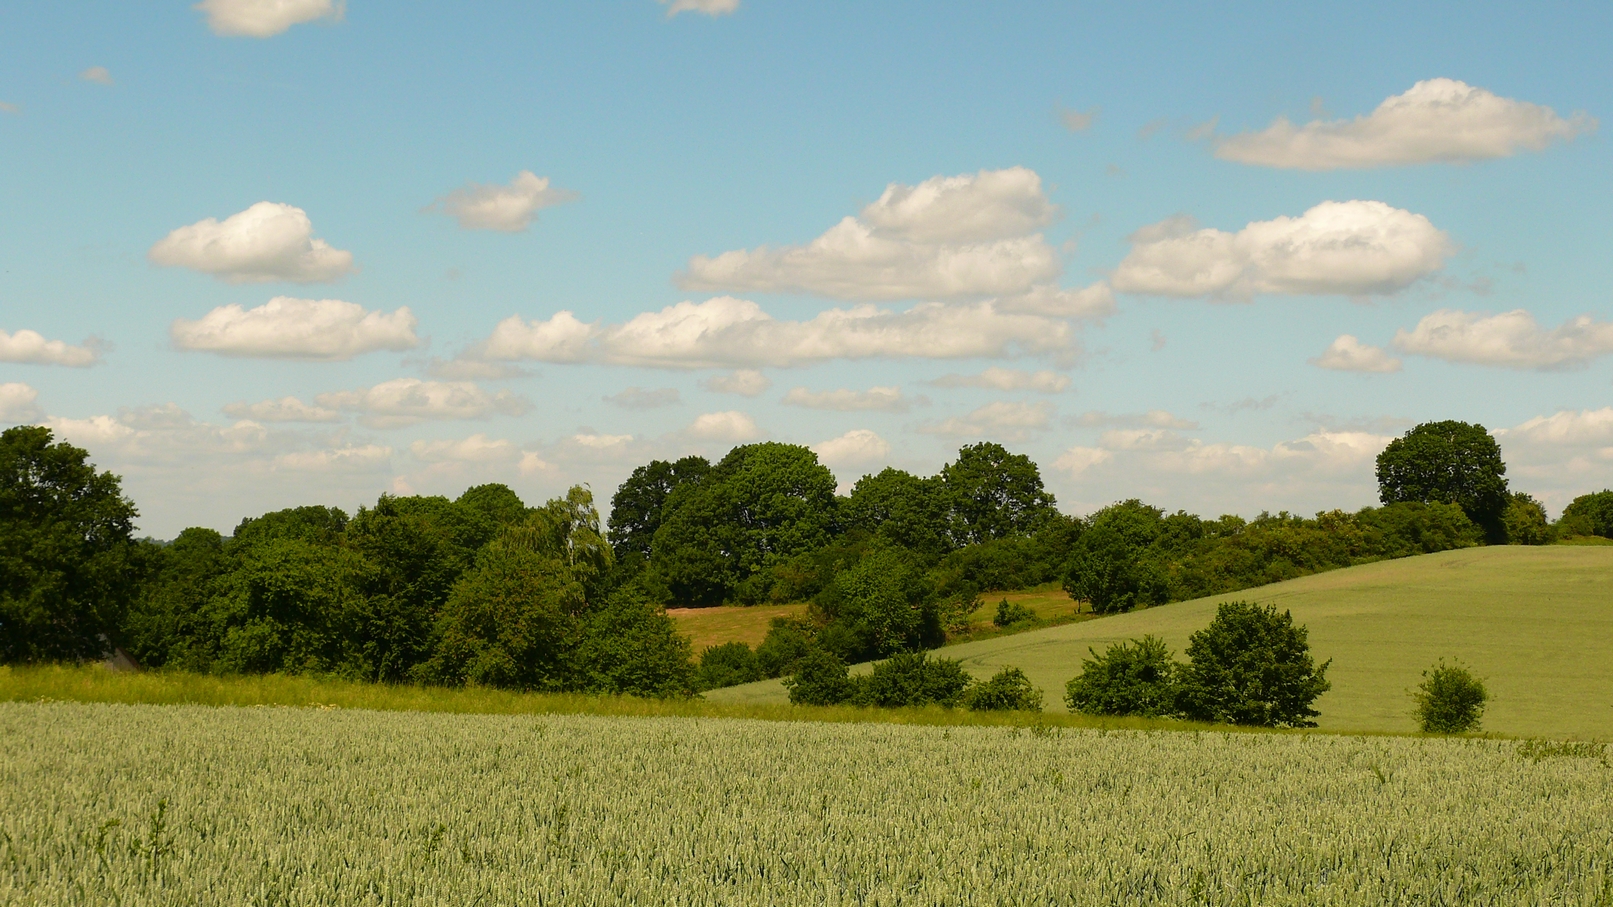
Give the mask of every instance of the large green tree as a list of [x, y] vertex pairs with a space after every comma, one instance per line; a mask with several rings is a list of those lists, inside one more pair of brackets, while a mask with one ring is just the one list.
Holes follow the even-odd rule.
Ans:
[[1179, 701], [1184, 717], [1200, 721], [1271, 727], [1312, 727], [1318, 712], [1312, 707], [1315, 700], [1332, 686], [1324, 677], [1331, 661], [1316, 666], [1310, 654], [1307, 628], [1295, 624], [1287, 611], [1243, 601], [1220, 603], [1216, 616], [1207, 627], [1191, 635], [1186, 651], [1191, 663], [1181, 672]]
[[1561, 528], [1566, 535], [1592, 535], [1613, 538], [1613, 490], [1604, 490], [1598, 492], [1577, 496], [1564, 510], [1561, 521]]
[[11, 663], [100, 657], [120, 642], [119, 629], [135, 587], [134, 550], [131, 534], [137, 508], [122, 495], [119, 477], [96, 469], [85, 450], [54, 440], [50, 429], [26, 425], [0, 432], [0, 661]]
[[688, 456], [675, 461], [654, 460], [637, 468], [618, 488], [611, 500], [609, 539], [619, 560], [647, 561], [651, 554], [652, 541], [662, 522], [668, 498], [681, 486], [698, 484], [711, 470], [711, 464], [701, 456]]
[[1502, 518], [1509, 501], [1506, 471], [1499, 445], [1482, 425], [1451, 421], [1420, 424], [1393, 441], [1377, 457], [1377, 479], [1383, 504], [1406, 502], [1457, 504], [1475, 524], [1481, 526], [1490, 542], [1505, 542], [1505, 529]]
[[982, 442], [961, 448], [955, 461], [943, 467], [940, 475], [951, 514], [949, 530], [956, 546], [1015, 536], [1031, 535], [1056, 513], [1054, 497], [1044, 490], [1038, 467], [1028, 456], [1011, 453], [997, 443]]
[[933, 560], [945, 554], [952, 547], [946, 528], [948, 515], [943, 482], [939, 477], [920, 478], [901, 470], [888, 467], [876, 475], [866, 475], [856, 483], [841, 509], [846, 531], [862, 530]]

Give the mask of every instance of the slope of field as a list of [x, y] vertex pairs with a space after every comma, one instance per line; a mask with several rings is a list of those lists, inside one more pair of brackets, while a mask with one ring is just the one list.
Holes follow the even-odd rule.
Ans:
[[1509, 741], [1268, 734], [1099, 732], [574, 716], [497, 716], [322, 710], [0, 703], [0, 903], [49, 907], [88, 904], [157, 905], [685, 905], [964, 904], [1176, 905], [1595, 904], [1613, 892], [1613, 813], [1605, 805], [1613, 777], [1603, 745], [1547, 746]]
[[[1007, 664], [1019, 667], [1045, 692], [1049, 709], [1061, 709], [1064, 684], [1078, 672], [1090, 646], [1100, 651], [1112, 642], [1153, 634], [1164, 638], [1180, 656], [1190, 634], [1208, 624], [1220, 600], [1247, 599], [1287, 609], [1308, 628], [1314, 655], [1334, 662], [1328, 674], [1334, 688], [1318, 701], [1321, 727], [1339, 730], [1414, 731], [1409, 690], [1420, 681], [1421, 672], [1440, 658], [1460, 658], [1485, 679], [1493, 698], [1484, 720], [1484, 729], [1504, 734], [1613, 739], [1613, 549], [1602, 547], [1511, 547], [1461, 550], [1349, 568], [1231, 594], [949, 647], [942, 654], [962, 660], [973, 675], [986, 676]], [[777, 702], [787, 698], [777, 680], [708, 692], [713, 701]]]

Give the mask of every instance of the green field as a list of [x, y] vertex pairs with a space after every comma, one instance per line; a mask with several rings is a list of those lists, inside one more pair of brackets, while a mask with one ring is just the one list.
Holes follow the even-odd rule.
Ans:
[[1599, 904], [1613, 896], [1613, 812], [1605, 808], [1613, 779], [1605, 748], [1510, 741], [1280, 734], [1153, 733], [552, 715], [508, 716], [274, 708], [0, 703], [0, 903], [24, 905], [315, 905], [976, 904], [1168, 905]]
[[[1219, 601], [1244, 598], [1291, 610], [1296, 620], [1308, 626], [1313, 652], [1321, 659], [1334, 659], [1328, 675], [1334, 687], [1318, 701], [1321, 727], [1334, 730], [1413, 731], [1409, 690], [1419, 682], [1421, 671], [1441, 657], [1460, 657], [1485, 679], [1493, 699], [1484, 717], [1485, 730], [1514, 735], [1613, 739], [1613, 549], [1605, 547], [1545, 547], [1499, 546], [1453, 551], [1338, 570], [1236, 593], [949, 647], [941, 654], [962, 660], [976, 676], [987, 676], [1006, 664], [1019, 667], [1044, 690], [1049, 708], [1060, 709], [1065, 682], [1078, 673], [1089, 649], [1150, 633], [1163, 637], [1180, 656], [1190, 634], [1208, 624]], [[709, 692], [712, 701], [766, 703], [786, 700], [777, 680]]]

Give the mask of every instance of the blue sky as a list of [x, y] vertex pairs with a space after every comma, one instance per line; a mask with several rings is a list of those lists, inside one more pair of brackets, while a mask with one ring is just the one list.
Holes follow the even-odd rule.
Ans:
[[813, 445], [845, 485], [888, 464], [930, 474], [965, 443], [990, 438], [1034, 457], [1064, 508], [1077, 514], [1128, 496], [1211, 514], [1362, 506], [1373, 502], [1372, 456], [1417, 421], [1458, 417], [1497, 431], [1515, 485], [1558, 509], [1576, 494], [1613, 485], [1613, 257], [1607, 254], [1613, 174], [1602, 121], [1613, 108], [1606, 56], [1613, 10], [1603, 5], [1272, 5], [874, 4], [704, 0], [451, 5], [318, 0], [210, 0], [203, 4], [49, 4], [3, 13], [0, 46], [0, 423], [46, 423], [122, 476], [154, 536], [308, 502], [359, 506], [385, 491], [454, 494], [479, 481], [505, 481], [533, 502], [585, 481], [605, 498], [636, 464], [765, 438]]

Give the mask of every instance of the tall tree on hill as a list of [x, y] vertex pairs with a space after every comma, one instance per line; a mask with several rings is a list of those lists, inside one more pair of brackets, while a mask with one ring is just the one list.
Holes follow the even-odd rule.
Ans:
[[842, 507], [846, 531], [862, 530], [933, 560], [945, 554], [951, 547], [945, 526], [948, 514], [944, 498], [944, 484], [938, 477], [920, 478], [901, 470], [888, 467], [876, 475], [866, 475], [858, 481]]
[[69, 659], [99, 658], [120, 641], [116, 638], [134, 586], [132, 527], [138, 511], [122, 494], [118, 476], [96, 470], [84, 450], [65, 443], [54, 443], [50, 429], [25, 425], [0, 432], [0, 662], [17, 663]]
[[652, 541], [664, 518], [667, 499], [681, 486], [698, 484], [711, 470], [711, 464], [701, 456], [687, 456], [674, 462], [655, 460], [637, 468], [619, 487], [612, 498], [608, 537], [618, 560], [646, 561], [650, 558]]
[[1485, 532], [1487, 541], [1498, 543], [1506, 540], [1502, 517], [1509, 501], [1506, 469], [1498, 443], [1482, 426], [1453, 420], [1418, 425], [1390, 443], [1377, 458], [1377, 479], [1383, 504], [1406, 502], [1457, 504]]
[[943, 467], [940, 474], [951, 511], [950, 529], [954, 544], [963, 545], [1010, 537], [1031, 535], [1056, 511], [1054, 497], [1045, 491], [1037, 466], [1028, 456], [1012, 454], [997, 443], [981, 442], [961, 448], [955, 461]]

